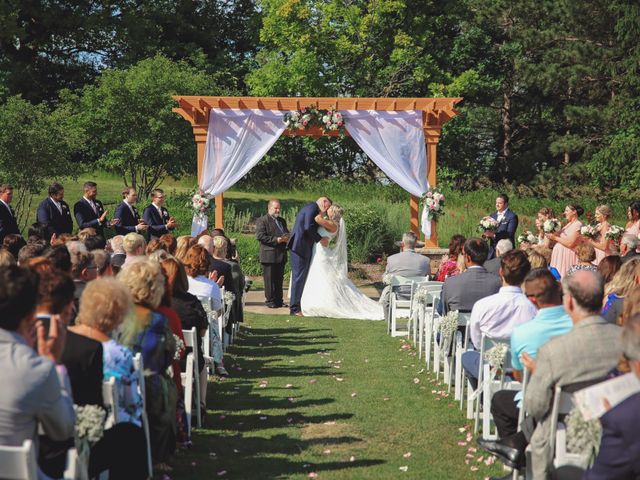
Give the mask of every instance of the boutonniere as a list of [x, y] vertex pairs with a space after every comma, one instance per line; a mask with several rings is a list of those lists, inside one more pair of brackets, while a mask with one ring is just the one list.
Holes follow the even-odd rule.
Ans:
[[66, 210], [64, 211], [68, 210], [68, 209], [67, 205], [63, 204], [61, 206], [62, 210]]
[[162, 210], [162, 215], [164, 218], [168, 218], [169, 216], [168, 211], [164, 210]]

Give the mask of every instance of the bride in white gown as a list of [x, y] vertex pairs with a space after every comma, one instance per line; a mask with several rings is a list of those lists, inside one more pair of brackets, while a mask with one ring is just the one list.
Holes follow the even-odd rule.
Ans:
[[342, 218], [343, 209], [337, 205], [333, 205], [327, 211], [328, 218], [323, 218], [321, 214], [316, 217], [316, 221], [320, 226], [317, 231], [321, 236], [329, 239], [331, 246], [325, 247], [319, 242], [315, 244], [308, 276], [304, 288], [301, 300], [301, 309], [304, 316], [312, 316], [369, 320], [384, 320], [382, 305], [362, 293], [347, 276], [348, 263], [347, 256], [347, 238], [345, 224]]

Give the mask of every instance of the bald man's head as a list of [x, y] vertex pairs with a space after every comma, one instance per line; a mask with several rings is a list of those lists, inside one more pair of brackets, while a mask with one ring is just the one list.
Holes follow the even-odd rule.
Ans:
[[598, 315], [602, 308], [604, 293], [604, 282], [602, 276], [597, 272], [585, 270], [580, 270], [570, 275], [564, 277], [562, 282], [564, 294], [570, 296], [578, 310], [585, 314], [594, 315]]

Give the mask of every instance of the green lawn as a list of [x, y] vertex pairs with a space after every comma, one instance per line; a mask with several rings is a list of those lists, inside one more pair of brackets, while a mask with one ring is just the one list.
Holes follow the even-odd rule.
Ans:
[[451, 396], [444, 396], [445, 387], [436, 383], [433, 376], [423, 371], [424, 364], [403, 341], [388, 336], [383, 322], [310, 318], [248, 314], [248, 326], [228, 352], [225, 361], [232, 377], [227, 380], [210, 384], [207, 428], [196, 432], [193, 449], [177, 454], [174, 478], [189, 479], [227, 478], [250, 479], [301, 478], [340, 479], [474, 479], [502, 473], [499, 466], [485, 466], [481, 452], [468, 452], [474, 442], [466, 443], [466, 432], [459, 431], [468, 423]]

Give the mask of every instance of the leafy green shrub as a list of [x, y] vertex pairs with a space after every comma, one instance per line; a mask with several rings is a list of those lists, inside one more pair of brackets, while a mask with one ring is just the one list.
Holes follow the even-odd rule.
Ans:
[[371, 256], [384, 253], [393, 249], [394, 235], [393, 229], [387, 218], [383, 203], [349, 203], [344, 205], [345, 211], [344, 217], [347, 229], [348, 251], [350, 260], [365, 262], [369, 260]]

